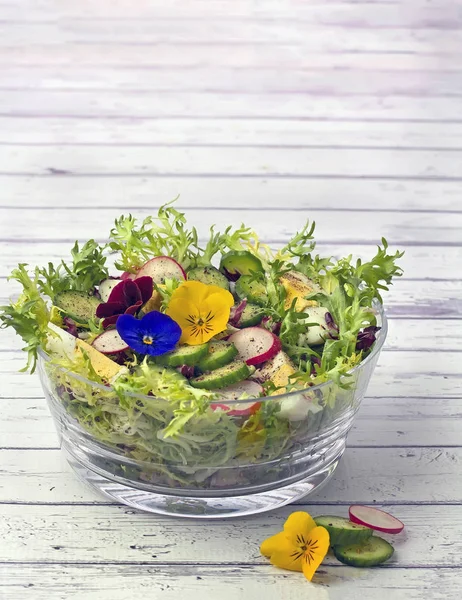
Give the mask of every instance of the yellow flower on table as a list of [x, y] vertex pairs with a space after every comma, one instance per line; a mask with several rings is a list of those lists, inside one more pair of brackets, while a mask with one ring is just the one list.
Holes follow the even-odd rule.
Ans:
[[315, 572], [322, 562], [329, 549], [330, 538], [327, 530], [323, 527], [318, 526], [309, 514], [301, 511], [291, 514], [285, 522], [283, 531], [267, 539], [261, 544], [260, 551], [266, 557], [270, 558], [270, 562], [275, 566], [285, 569], [302, 572], [310, 582]]
[[192, 345], [203, 344], [219, 333], [225, 330], [229, 320], [231, 308], [234, 304], [234, 298], [230, 292], [217, 286], [204, 284], [200, 282], [191, 280], [183, 283], [173, 292], [165, 313], [180, 325], [182, 332], [180, 343]]

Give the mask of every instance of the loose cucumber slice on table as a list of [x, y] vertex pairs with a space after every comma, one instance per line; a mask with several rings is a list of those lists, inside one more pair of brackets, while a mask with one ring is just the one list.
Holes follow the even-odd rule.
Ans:
[[341, 562], [348, 565], [358, 567], [372, 567], [383, 563], [393, 555], [394, 551], [393, 547], [385, 540], [376, 536], [372, 536], [363, 543], [356, 544], [352, 544], [341, 546], [334, 546], [333, 551], [336, 558]]
[[353, 523], [348, 518], [325, 515], [314, 518], [316, 524], [325, 528], [330, 534], [330, 546], [342, 546], [364, 542], [372, 536], [372, 531], [370, 528]]
[[203, 357], [198, 364], [199, 369], [202, 371], [212, 371], [224, 366], [231, 362], [238, 354], [238, 350], [233, 343], [226, 341], [211, 341], [208, 346], [208, 354]]
[[187, 345], [181, 346], [175, 350], [160, 356], [157, 359], [157, 363], [163, 365], [170, 367], [176, 367], [184, 365], [191, 366], [197, 365], [199, 361], [207, 355], [208, 349], [208, 344], [202, 344], [200, 345]]
[[222, 256], [220, 264], [220, 271], [226, 275], [226, 277], [232, 281], [236, 281], [241, 275], [248, 275], [254, 272], [263, 272], [263, 266], [259, 258], [250, 252], [248, 251], [231, 251]]
[[188, 280], [193, 280], [201, 282], [207, 285], [214, 285], [220, 287], [224, 289], [229, 290], [229, 284], [227, 279], [219, 270], [214, 267], [210, 265], [205, 267], [197, 267], [190, 270], [187, 274]]
[[264, 305], [267, 303], [268, 299], [265, 286], [261, 281], [256, 280], [255, 281], [251, 275], [242, 275], [236, 283], [235, 290], [240, 299], [246, 298], [251, 303], [259, 305]]
[[223, 388], [235, 383], [245, 380], [249, 377], [253, 370], [243, 361], [235, 361], [213, 371], [190, 380], [190, 385], [197, 388], [212, 390]]
[[97, 308], [102, 301], [98, 298], [79, 291], [65, 291], [56, 295], [54, 299], [54, 305], [63, 310], [67, 315], [78, 323], [83, 324], [87, 324], [89, 320], [95, 317]]
[[262, 320], [264, 316], [264, 310], [260, 306], [253, 304], [248, 303], [243, 310], [238, 322], [238, 326], [241, 328], [251, 327], [259, 324]]

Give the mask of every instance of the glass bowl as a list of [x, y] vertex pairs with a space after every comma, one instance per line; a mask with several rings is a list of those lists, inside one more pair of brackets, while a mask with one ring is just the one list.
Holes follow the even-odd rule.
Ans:
[[378, 306], [377, 321], [381, 328], [371, 352], [351, 373], [348, 390], [332, 381], [288, 394], [254, 400], [226, 401], [231, 411], [216, 406], [207, 408], [207, 415], [187, 424], [180, 438], [163, 438], [159, 426], [161, 413], [163, 424], [171, 411], [168, 400], [145, 395], [117, 394], [113, 388], [100, 385], [54, 365], [43, 351], [39, 356], [39, 370], [41, 381], [58, 433], [61, 445], [71, 466], [83, 480], [112, 499], [138, 509], [155, 513], [200, 518], [218, 518], [249, 515], [277, 508], [304, 497], [318, 489], [331, 477], [344, 452], [348, 433], [366, 390], [387, 334], [387, 323], [382, 308]]

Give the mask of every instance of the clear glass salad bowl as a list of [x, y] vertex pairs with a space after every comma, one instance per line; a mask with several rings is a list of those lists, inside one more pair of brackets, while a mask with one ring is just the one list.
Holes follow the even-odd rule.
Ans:
[[348, 388], [332, 381], [287, 394], [248, 400], [227, 401], [226, 411], [218, 404], [209, 406], [203, 415], [188, 423], [180, 437], [163, 438], [156, 419], [161, 413], [163, 422], [170, 409], [168, 399], [119, 392], [81, 377], [53, 364], [43, 351], [39, 356], [39, 374], [58, 432], [61, 445], [72, 467], [82, 479], [112, 499], [138, 509], [155, 513], [200, 518], [218, 518], [247, 515], [278, 508], [314, 492], [331, 477], [344, 452], [348, 433], [366, 390], [387, 334], [386, 318], [380, 306], [376, 323], [381, 327], [373, 348], [363, 361], [349, 373]]

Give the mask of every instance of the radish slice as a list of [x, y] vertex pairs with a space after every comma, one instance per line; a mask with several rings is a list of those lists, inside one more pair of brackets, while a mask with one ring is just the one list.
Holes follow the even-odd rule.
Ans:
[[349, 509], [349, 517], [351, 522], [368, 527], [371, 529], [385, 533], [394, 534], [400, 533], [404, 528], [404, 524], [390, 514], [373, 507], [362, 506], [358, 505], [352, 505]]
[[269, 331], [259, 327], [249, 327], [239, 331], [232, 335], [229, 339], [236, 347], [241, 358], [249, 365], [257, 365], [269, 360], [277, 354], [281, 348], [281, 344], [280, 339]]
[[218, 410], [222, 410], [227, 413], [227, 415], [231, 416], [246, 417], [256, 413], [259, 409], [261, 405], [261, 402], [246, 403], [237, 403], [230, 406], [223, 404], [219, 403], [215, 403], [210, 405], [214, 411]]
[[109, 278], [102, 281], [99, 286], [99, 294], [103, 303], [107, 302], [112, 291], [122, 280], [117, 278]]
[[126, 343], [120, 336], [116, 329], [112, 329], [104, 332], [97, 337], [95, 339], [92, 344], [94, 348], [103, 354], [117, 354], [125, 351], [129, 349], [129, 347]]
[[137, 275], [137, 273], [123, 272], [120, 279], [123, 280], [131, 279], [135, 279]]
[[144, 276], [150, 276], [155, 284], [163, 284], [166, 279], [186, 280], [186, 273], [178, 262], [171, 258], [166, 256], [160, 256], [152, 259], [143, 265], [137, 273], [135, 279]]

